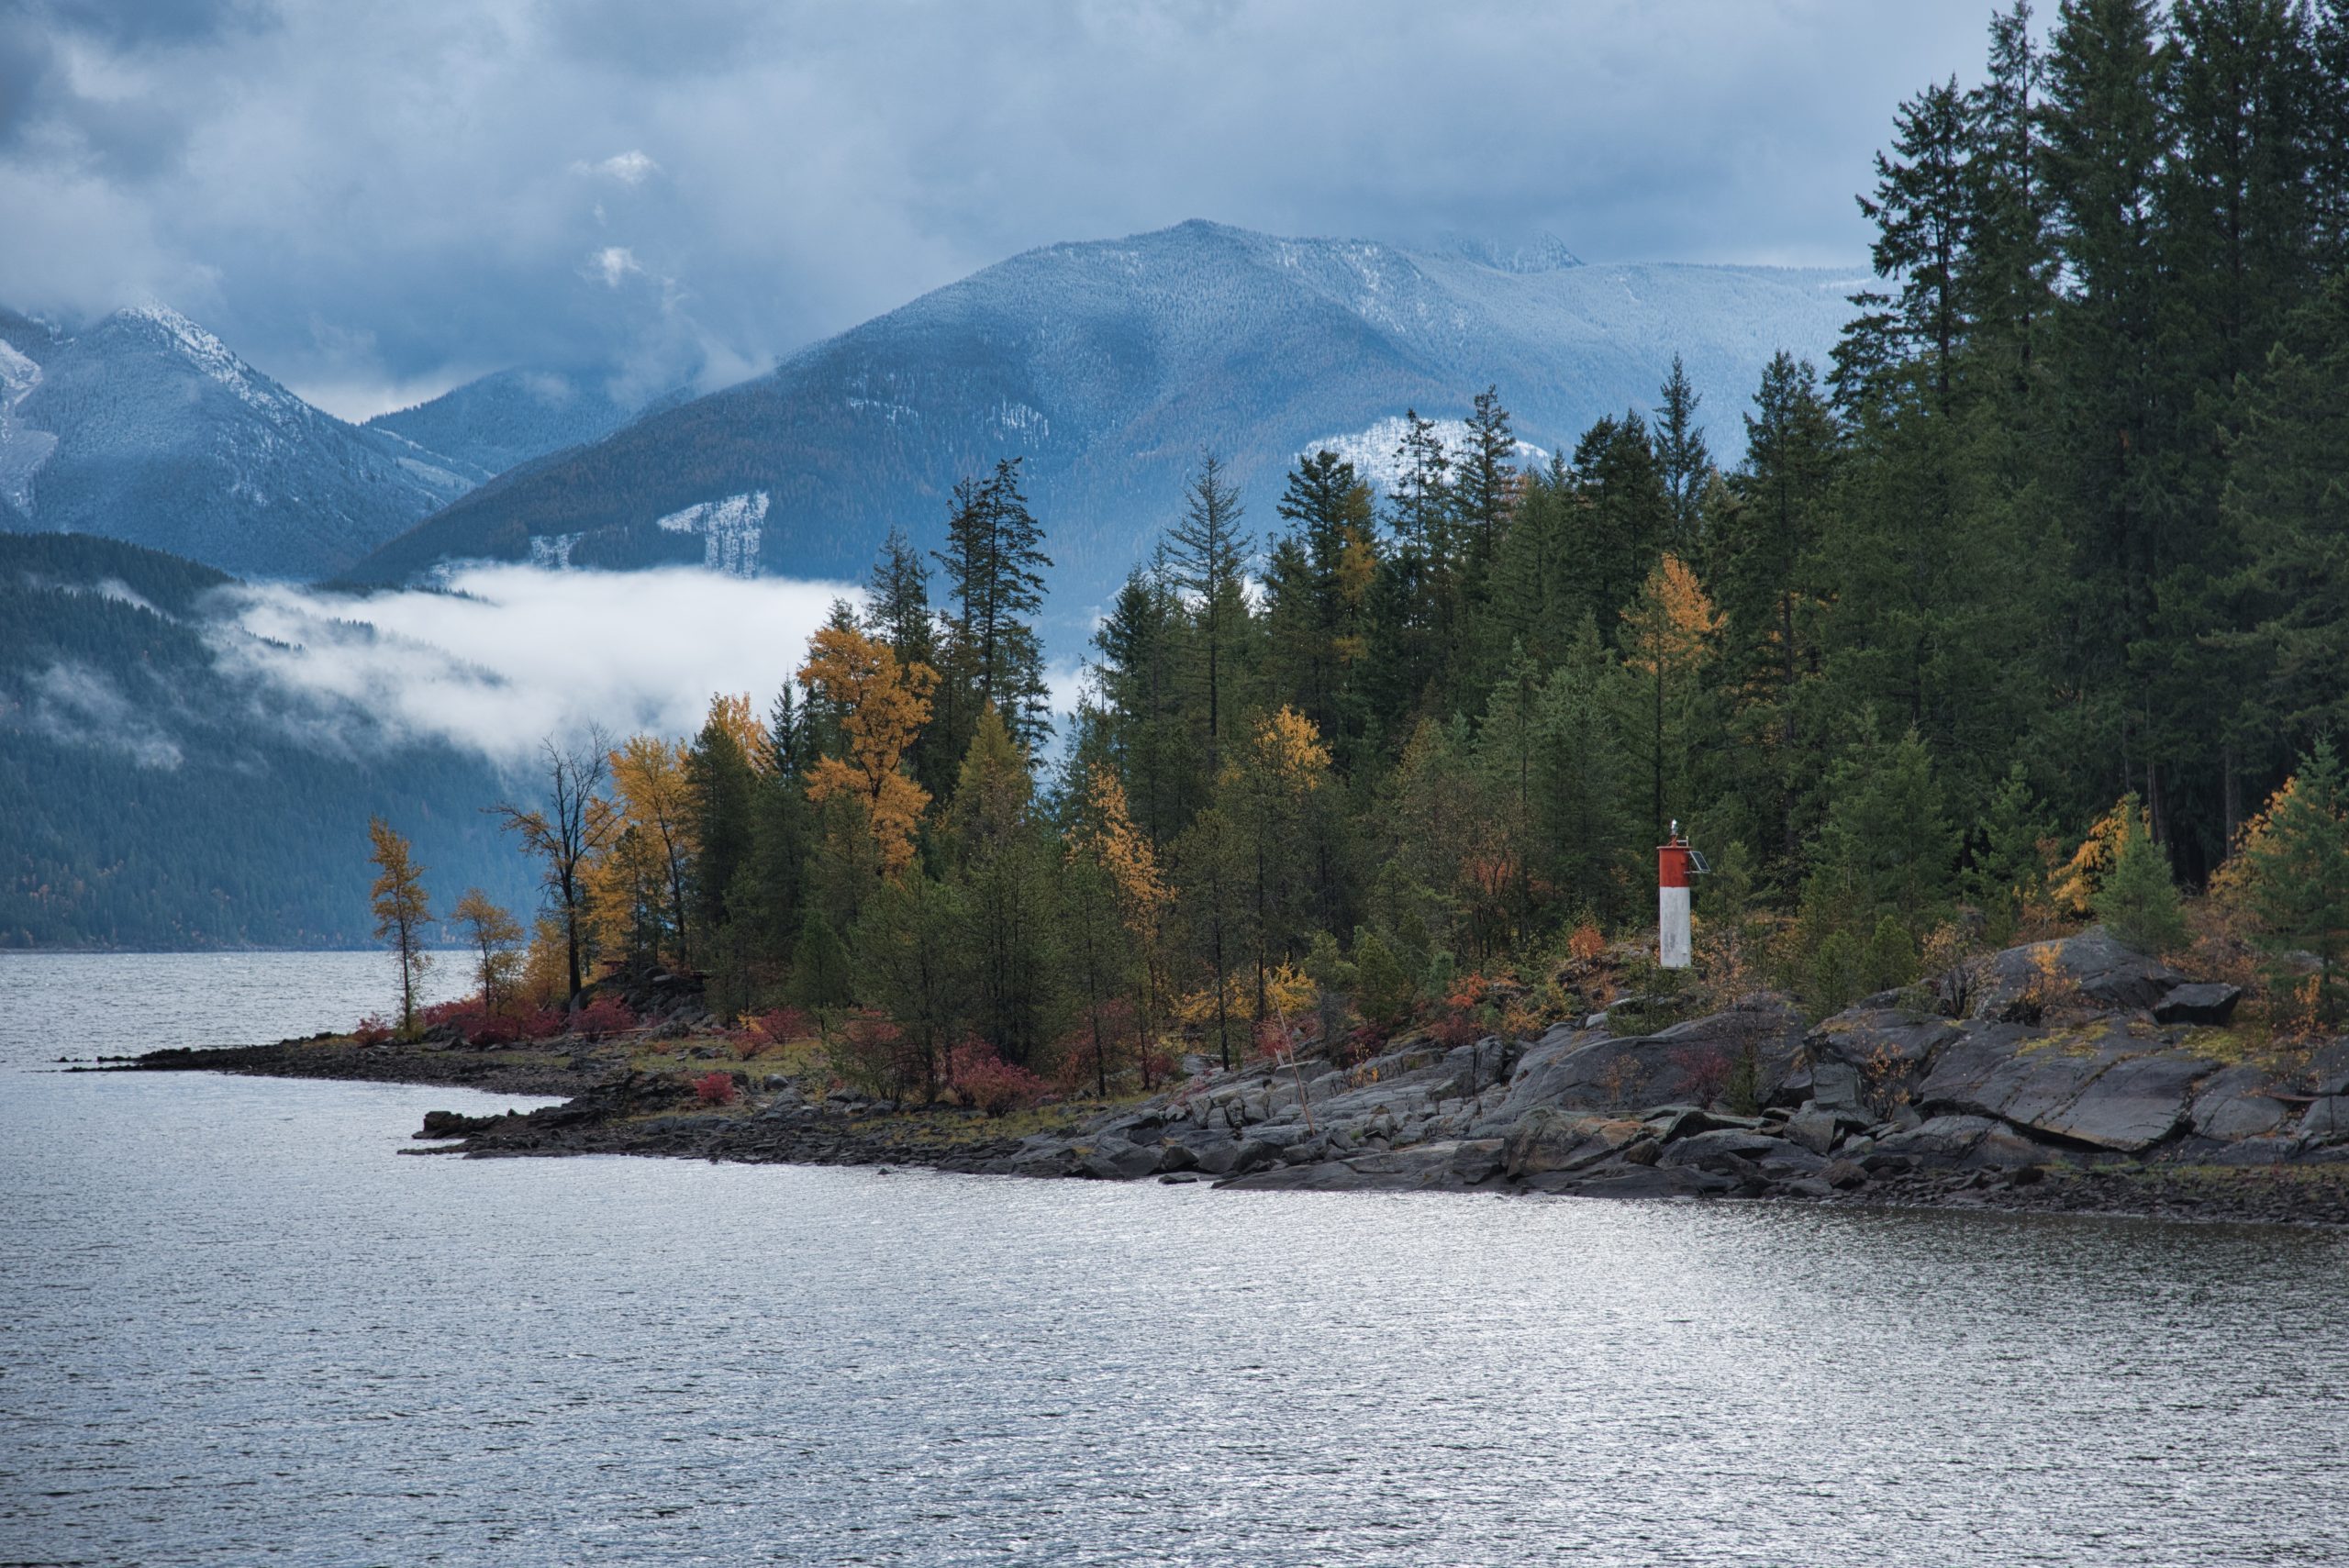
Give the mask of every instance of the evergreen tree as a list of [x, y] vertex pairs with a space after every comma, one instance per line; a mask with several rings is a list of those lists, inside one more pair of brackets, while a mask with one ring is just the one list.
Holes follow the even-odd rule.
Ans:
[[1604, 417], [1581, 437], [1572, 461], [1578, 506], [1568, 515], [1568, 551], [1579, 562], [1586, 589], [1583, 606], [1609, 633], [1617, 626], [1617, 613], [1632, 601], [1663, 554], [1672, 518], [1672, 505], [1643, 421], [1629, 412], [1620, 419]]
[[1828, 805], [1813, 854], [1813, 871], [1805, 891], [1806, 914], [1841, 929], [1871, 931], [1883, 915], [1895, 916], [1912, 931], [1919, 929], [1945, 896], [1954, 867], [1956, 839], [1944, 815], [1943, 795], [1933, 775], [1931, 753], [1913, 730], [1896, 742], [1870, 740], [1850, 748], [1827, 778]]
[[2340, 393], [2349, 383], [2349, 272], [2330, 279], [2321, 295], [2296, 315], [2259, 375], [2244, 384], [2221, 507], [2244, 543], [2248, 559], [2234, 587], [2243, 597], [2242, 630], [2230, 639], [2245, 656], [2253, 717], [2237, 733], [2243, 741], [2349, 729], [2349, 403]]
[[1208, 451], [1186, 489], [1184, 514], [1168, 532], [1172, 584], [1190, 597], [1190, 617], [1207, 771], [1211, 778], [1219, 771], [1222, 748], [1241, 716], [1236, 689], [1243, 680], [1242, 651], [1250, 619], [1242, 581], [1252, 541], [1238, 528], [1244, 511], [1236, 490], [1225, 480], [1219, 458]]
[[2117, 759], [2120, 783], [2141, 775], [2158, 833], [2166, 807], [2159, 759], [2148, 754], [2143, 695], [2129, 678], [2129, 649], [2143, 640], [2154, 619], [2154, 587], [2173, 563], [2156, 529], [2158, 468], [2154, 462], [2159, 387], [2154, 355], [2160, 271], [2154, 193], [2166, 149], [2161, 120], [2168, 61], [2150, 0], [2062, 0], [2046, 63], [2041, 161], [2054, 247], [2068, 288], [2064, 308], [2054, 317], [2050, 356], [2058, 419], [2054, 431], [2067, 493], [2060, 499], [2072, 521], [2075, 611], [2083, 625], [2072, 672], [2105, 728], [2102, 749]]
[[849, 1006], [855, 998], [855, 979], [849, 952], [829, 917], [820, 908], [811, 908], [804, 922], [792, 955], [788, 995], [793, 1004], [813, 1012], [829, 1013]]
[[1966, 245], [1956, 257], [1954, 285], [1960, 313], [1972, 326], [1970, 347], [2009, 416], [2032, 391], [2031, 373], [2053, 302], [2054, 265], [2049, 235], [2039, 128], [2043, 60], [2033, 41], [2029, 4], [2017, 0], [2011, 8], [1992, 17], [1988, 79], [1966, 95]]
[[950, 1051], [965, 1032], [971, 1014], [970, 916], [958, 885], [923, 873], [876, 888], [867, 902], [855, 929], [855, 966], [860, 997], [883, 1009], [902, 1032], [903, 1043], [919, 1071], [927, 1096], [935, 1099]]
[[992, 704], [1013, 739], [1033, 749], [1051, 730], [1041, 647], [1032, 623], [1044, 600], [1043, 572], [1053, 564], [1041, 550], [1042, 531], [1019, 488], [1019, 458], [999, 461], [989, 477], [960, 481], [955, 487], [945, 550], [936, 553], [947, 574], [952, 607], [943, 619], [944, 695], [940, 705], [940, 743], [953, 756], [966, 748], [979, 710]]
[[2188, 937], [2167, 858], [2154, 840], [2143, 811], [2134, 795], [2124, 798], [2120, 812], [2123, 830], [2112, 862], [2094, 897], [2094, 911], [2110, 932], [2125, 945], [2156, 954], [2183, 945]]
[[1203, 798], [1206, 784], [1202, 754], [1190, 744], [1184, 716], [1182, 667], [1184, 619], [1170, 565], [1155, 557], [1150, 566], [1130, 575], [1095, 634], [1096, 676], [1108, 709], [1108, 747], [1129, 785], [1135, 817], [1156, 848], [1170, 845]]
[[2044, 844], [2053, 838], [2054, 828], [2031, 788], [2023, 762], [2017, 761], [1990, 797], [1976, 825], [1973, 851], [1964, 879], [1965, 890], [1982, 910], [1987, 935], [2003, 943], [2045, 898], [2047, 868]]
[[1023, 1065], [1038, 1062], [1049, 1036], [1056, 956], [1052, 944], [1052, 908], [1048, 845], [1035, 810], [1034, 787], [1028, 760], [992, 707], [983, 709], [963, 763], [946, 829], [955, 880], [969, 913], [974, 1019], [976, 1031], [1008, 1061]]
[[1659, 390], [1653, 445], [1672, 517], [1664, 547], [1686, 559], [1695, 559], [1702, 546], [1703, 496], [1714, 471], [1710, 452], [1696, 417], [1702, 400], [1688, 380], [1681, 356], [1675, 353], [1667, 377]]
[[1616, 716], [1632, 706], [1621, 691], [1628, 678], [1609, 656], [1587, 614], [1581, 618], [1564, 657], [1543, 687], [1539, 716], [1542, 775], [1541, 841], [1549, 852], [1549, 873], [1566, 909], [1586, 908], [1610, 919], [1623, 917], [1631, 910], [1630, 872], [1647, 847], [1638, 828], [1647, 802], [1634, 803], [1631, 784], [1635, 765], [1621, 742]]
[[1272, 685], [1305, 713], [1341, 759], [1351, 758], [1368, 718], [1357, 673], [1368, 651], [1369, 590], [1376, 563], [1372, 494], [1350, 462], [1325, 450], [1307, 457], [1291, 472], [1277, 510], [1292, 529], [1274, 546], [1267, 566], [1265, 615], [1267, 671]]
[[1497, 385], [1477, 394], [1465, 424], [1465, 440], [1458, 460], [1451, 495], [1459, 535], [1464, 600], [1468, 606], [1481, 606], [1488, 596], [1491, 573], [1509, 519], [1517, 487], [1516, 444], [1509, 414], [1498, 399]]
[[690, 838], [696, 850], [689, 870], [696, 924], [704, 931], [718, 932], [735, 917], [729, 899], [740, 875], [752, 858], [754, 771], [741, 735], [749, 719], [749, 698], [717, 700], [685, 760], [685, 776], [690, 798]]
[[1758, 817], [1776, 828], [1767, 860], [1782, 873], [1795, 863], [1803, 832], [1802, 805], [1823, 765], [1821, 728], [1810, 718], [1807, 689], [1821, 672], [1820, 619], [1827, 597], [1828, 566], [1820, 554], [1837, 460], [1837, 432], [1810, 366], [1781, 352], [1767, 366], [1746, 424], [1747, 455], [1736, 477], [1717, 499], [1710, 584], [1724, 627], [1723, 671], [1732, 699], [1732, 730]]
[[[2280, 952], [2303, 951], [2316, 956], [2317, 973], [2307, 982], [2309, 1011], [2320, 1025], [2333, 1026], [2349, 1014], [2349, 995], [2344, 995], [2343, 964], [2349, 957], [2349, 782], [2330, 740], [2321, 739], [2246, 837], [2240, 876], [2249, 907], [2268, 946]], [[2278, 976], [2281, 990], [2303, 983], [2288, 972]]]
[[1947, 412], [1954, 395], [1957, 359], [1967, 331], [1958, 272], [1970, 240], [1972, 196], [1967, 167], [1972, 146], [1964, 96], [1954, 77], [1900, 105], [1895, 118], [1894, 158], [1876, 154], [1876, 195], [1858, 198], [1862, 212], [1877, 228], [1870, 251], [1877, 277], [1899, 282], [1897, 294], [1867, 290], [1853, 297], [1865, 314], [1849, 328], [1837, 351], [1835, 385], [1847, 408], [1864, 408], [1882, 399], [1888, 373], [1910, 365], [1935, 411]]

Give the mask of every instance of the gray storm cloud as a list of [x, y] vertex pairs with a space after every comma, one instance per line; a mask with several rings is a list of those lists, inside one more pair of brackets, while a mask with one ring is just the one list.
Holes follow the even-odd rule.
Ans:
[[1990, 0], [1570, 0], [1566, 3], [1228, 0], [800, 3], [351, 4], [329, 0], [19, 0], [0, 20], [0, 304], [72, 316], [158, 296], [202, 317], [263, 368], [352, 416], [507, 364], [621, 363], [651, 385], [696, 365], [722, 380], [1024, 247], [1208, 217], [1275, 231], [1420, 239], [1446, 228], [1495, 235], [1553, 229], [1586, 259], [1848, 261], [1866, 238], [1851, 201], [1899, 96], [1978, 62]]

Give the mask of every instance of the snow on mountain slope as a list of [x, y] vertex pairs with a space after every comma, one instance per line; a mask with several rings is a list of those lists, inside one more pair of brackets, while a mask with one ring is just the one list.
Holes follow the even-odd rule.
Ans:
[[312, 577], [340, 570], [490, 476], [482, 468], [440, 455], [393, 433], [362, 430], [326, 415], [239, 358], [217, 337], [168, 307], [144, 306], [119, 312], [71, 337], [19, 317], [0, 316], [0, 487], [18, 528], [93, 533], [161, 549], [236, 573], [266, 577]]
[[1206, 448], [1225, 458], [1259, 529], [1270, 527], [1283, 473], [1309, 443], [1376, 428], [1408, 410], [1455, 419], [1482, 387], [1496, 383], [1526, 443], [1563, 450], [1598, 416], [1649, 405], [1675, 351], [1683, 355], [1717, 454], [1732, 458], [1742, 443], [1740, 418], [1769, 356], [1781, 348], [1822, 359], [1848, 317], [1853, 272], [1648, 264], [1579, 265], [1556, 244], [1416, 251], [1369, 241], [1286, 239], [1195, 221], [1124, 239], [1053, 245], [1008, 260], [796, 355], [772, 373], [657, 414], [466, 496], [357, 567], [360, 581], [403, 581], [451, 558], [530, 559], [539, 540], [577, 535], [563, 550], [572, 564], [623, 568], [706, 558], [708, 542], [660, 526], [691, 508], [763, 493], [769, 499], [755, 547], [761, 571], [800, 577], [860, 574], [893, 524], [927, 548], [941, 537], [952, 483], [1004, 456], [1022, 456], [1066, 614], [1107, 595], [1178, 508], [1184, 478]]

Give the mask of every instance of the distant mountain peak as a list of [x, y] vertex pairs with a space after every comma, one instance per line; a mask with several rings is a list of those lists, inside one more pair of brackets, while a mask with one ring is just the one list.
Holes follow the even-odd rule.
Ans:
[[1520, 275], [1545, 272], [1580, 267], [1585, 263], [1555, 236], [1545, 231], [1512, 239], [1501, 239], [1449, 230], [1438, 238], [1437, 253], [1466, 261], [1497, 272]]
[[117, 311], [112, 320], [155, 328], [163, 338], [165, 346], [206, 376], [227, 387], [248, 405], [281, 417], [293, 415], [305, 406], [292, 394], [238, 357], [217, 335], [173, 308], [161, 304], [149, 304]]

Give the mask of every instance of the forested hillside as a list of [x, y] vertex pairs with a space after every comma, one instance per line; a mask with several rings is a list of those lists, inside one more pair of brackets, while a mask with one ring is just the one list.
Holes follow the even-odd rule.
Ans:
[[[1048, 770], [1036, 626], [1051, 533], [1013, 462], [964, 482], [937, 565], [896, 539], [874, 570], [870, 610], [840, 609], [763, 722], [729, 702], [688, 742], [642, 736], [562, 775], [595, 802], [563, 860], [582, 879], [540, 934], [539, 983], [562, 990], [562, 959], [707, 967], [727, 1007], [793, 1002], [837, 1022], [838, 1061], [893, 1092], [923, 1093], [970, 1038], [1019, 1069], [1150, 1081], [1176, 1024], [1227, 1056], [1262, 1029], [1382, 1031], [1431, 1006], [1480, 1029], [1476, 1008], [1539, 1004], [1561, 962], [1653, 929], [1654, 846], [1679, 818], [1715, 867], [1699, 894], [1699, 962], [1723, 994], [1774, 982], [1823, 1010], [1991, 941], [2099, 917], [2141, 947], [2209, 943], [2214, 967], [2275, 959], [2277, 1018], [2338, 1015], [2333, 967], [2349, 951], [2349, 839], [2332, 733], [2349, 697], [2349, 15], [2264, 0], [2072, 0], [2040, 53], [2021, 9], [1997, 17], [1984, 80], [1933, 86], [1902, 105], [1866, 198], [1879, 280], [1825, 366], [1779, 355], [1742, 409], [1696, 406], [1676, 365], [1659, 364], [1658, 419], [1600, 417], [1549, 463], [1520, 468], [1503, 389], [1479, 397], [1464, 456], [1410, 425], [1382, 500], [1335, 451], [1296, 464], [1275, 505], [1251, 507], [1212, 461], [1165, 507], [1179, 518], [1098, 627], [1091, 697]], [[1734, 466], [1710, 462], [1705, 418], [1742, 423]], [[2183, 924], [2173, 879], [2211, 888]]]
[[255, 945], [354, 945], [372, 940], [363, 848], [370, 814], [395, 816], [410, 828], [434, 894], [449, 900], [475, 882], [510, 898], [527, 891], [527, 873], [482, 806], [499, 791], [488, 764], [442, 746], [398, 745], [358, 753], [308, 732], [265, 693], [219, 669], [214, 641], [245, 635], [213, 616], [206, 596], [232, 581], [210, 567], [87, 535], [0, 535], [0, 945], [191, 948]]

